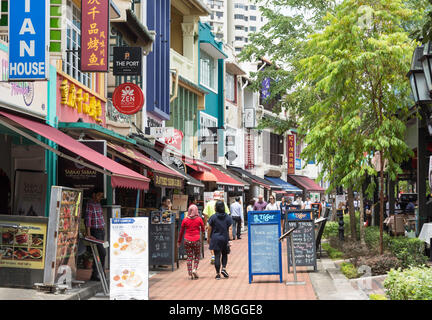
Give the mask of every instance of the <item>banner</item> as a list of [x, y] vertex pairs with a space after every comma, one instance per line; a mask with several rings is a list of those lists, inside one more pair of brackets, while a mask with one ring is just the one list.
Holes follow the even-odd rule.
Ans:
[[295, 136], [291, 134], [289, 135], [287, 135], [287, 157], [288, 169], [287, 174], [295, 174], [295, 149]]
[[48, 41], [49, 23], [49, 0], [43, 0], [35, 1], [27, 0], [15, 0], [9, 2], [9, 80], [46, 80], [48, 77], [48, 59], [49, 55], [48, 51], [49, 45]]
[[82, 0], [81, 5], [81, 63], [80, 70], [84, 72], [108, 72], [108, 61], [109, 57], [108, 53], [109, 41], [109, 11], [110, 5], [109, 0]]
[[149, 300], [148, 286], [149, 276], [149, 256], [148, 252], [149, 248], [148, 242], [149, 236], [149, 225], [147, 217], [131, 218], [111, 219], [110, 256], [110, 300]]
[[14, 214], [24, 216], [45, 216], [45, 203], [47, 176], [44, 172], [24, 171], [16, 170], [15, 173], [14, 210], [13, 208]]

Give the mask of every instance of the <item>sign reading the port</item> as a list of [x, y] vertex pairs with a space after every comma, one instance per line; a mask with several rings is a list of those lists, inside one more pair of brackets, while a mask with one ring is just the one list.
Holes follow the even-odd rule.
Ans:
[[49, 26], [47, 21], [48, 13], [48, 0], [15, 0], [9, 2], [9, 80], [46, 80], [48, 77], [48, 34]]

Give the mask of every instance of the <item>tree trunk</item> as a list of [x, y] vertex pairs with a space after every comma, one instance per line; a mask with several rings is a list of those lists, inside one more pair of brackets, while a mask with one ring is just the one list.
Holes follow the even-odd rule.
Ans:
[[332, 209], [331, 220], [332, 221], [337, 221], [336, 203], [336, 189], [333, 189], [331, 194], [332, 198], [331, 197], [332, 204], [331, 211]]
[[359, 193], [360, 201], [359, 210], [360, 208], [360, 221], [359, 225], [360, 231], [360, 242], [363, 244], [365, 244], [365, 237], [364, 232], [365, 234], [364, 221], [364, 206], [363, 191], [361, 186]]
[[384, 152], [380, 151], [380, 254], [382, 255], [384, 251], [383, 240], [383, 236], [384, 206], [384, 164], [383, 153]]
[[348, 205], [350, 220], [351, 238], [353, 241], [357, 241], [356, 226], [355, 208], [354, 205], [354, 196], [353, 189], [352, 187], [348, 187], [347, 191], [348, 193]]

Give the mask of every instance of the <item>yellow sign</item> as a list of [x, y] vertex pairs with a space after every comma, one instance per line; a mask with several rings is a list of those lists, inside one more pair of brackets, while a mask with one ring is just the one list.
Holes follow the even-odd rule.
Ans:
[[73, 83], [66, 79], [63, 79], [60, 86], [61, 104], [76, 109], [78, 113], [86, 114], [98, 122], [103, 122], [100, 118], [102, 115], [102, 105], [101, 100], [93, 96], [86, 92], [83, 92], [83, 89], [78, 87]]
[[0, 267], [30, 269], [44, 269], [47, 228], [46, 224], [40, 223], [27, 223], [12, 221], [3, 221], [2, 223], [10, 225], [19, 225], [22, 227], [32, 227], [29, 229], [20, 229], [9, 227], [0, 227]]
[[182, 188], [182, 180], [180, 179], [170, 178], [154, 174], [154, 181], [155, 185], [173, 188]]

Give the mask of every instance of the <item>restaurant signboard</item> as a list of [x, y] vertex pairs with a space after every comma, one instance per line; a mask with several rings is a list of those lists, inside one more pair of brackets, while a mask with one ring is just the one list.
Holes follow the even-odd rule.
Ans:
[[142, 76], [142, 47], [113, 47], [113, 76]]
[[287, 157], [288, 169], [287, 174], [295, 174], [296, 167], [295, 164], [295, 136], [291, 134], [289, 135], [287, 135]]
[[81, 5], [81, 61], [80, 70], [83, 72], [108, 72], [108, 65], [109, 29], [109, 16], [110, 0], [82, 0]]

